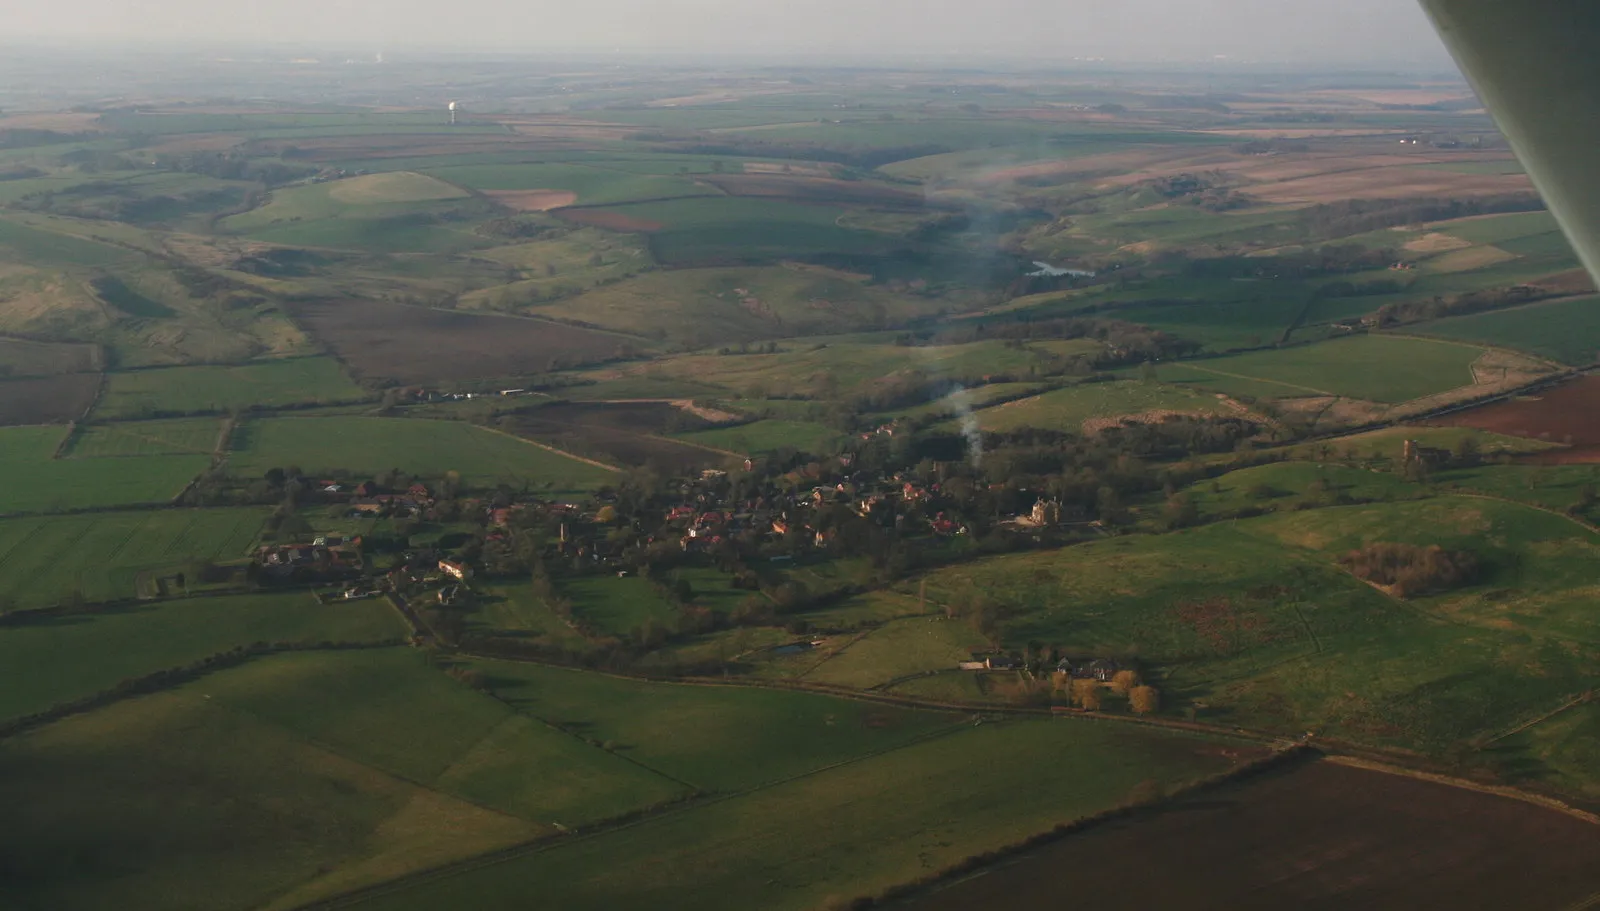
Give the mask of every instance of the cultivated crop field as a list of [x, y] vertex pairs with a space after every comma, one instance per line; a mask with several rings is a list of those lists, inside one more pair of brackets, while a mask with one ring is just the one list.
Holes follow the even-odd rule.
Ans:
[[124, 600], [136, 597], [138, 576], [144, 572], [178, 572], [197, 560], [236, 561], [245, 558], [270, 510], [256, 509], [176, 510], [0, 519], [0, 581], [9, 607], [51, 606], [73, 596], [90, 601]]
[[446, 382], [472, 378], [514, 377], [613, 358], [624, 348], [646, 346], [642, 340], [543, 321], [439, 311], [364, 300], [341, 300], [297, 305], [296, 314], [319, 340], [328, 345], [360, 379], [390, 379], [405, 383]]
[[0, 513], [35, 512], [98, 507], [168, 503], [211, 463], [209, 458], [201, 455], [132, 457], [108, 459], [56, 459], [52, 457], [69, 431], [62, 427], [19, 427], [0, 430], [0, 466], [12, 481], [0, 495]]
[[333, 358], [301, 358], [233, 366], [198, 366], [165, 368], [113, 373], [108, 376], [106, 391], [94, 413], [96, 419], [125, 419], [157, 416], [162, 414], [217, 413], [261, 407], [357, 402], [370, 398], [369, 394], [351, 382]]
[[1528, 396], [1496, 403], [1450, 416], [1437, 422], [1444, 425], [1474, 428], [1502, 434], [1564, 445], [1568, 447], [1526, 456], [1525, 460], [1553, 464], [1594, 462], [1600, 459], [1600, 421], [1596, 420], [1596, 403], [1600, 398], [1600, 377], [1582, 377], [1572, 382]]
[[667, 473], [688, 473], [728, 462], [728, 454], [669, 439], [659, 434], [674, 428], [709, 426], [709, 422], [666, 403], [571, 404], [559, 403], [523, 411], [499, 421], [501, 430], [613, 465], [637, 467], [652, 466]]
[[247, 421], [236, 431], [227, 465], [230, 475], [258, 479], [270, 468], [297, 466], [316, 475], [342, 471], [354, 476], [372, 476], [391, 469], [435, 479], [455, 470], [469, 486], [490, 487], [500, 484], [561, 492], [589, 490], [613, 479], [610, 471], [506, 435], [461, 422], [361, 417], [316, 418], [298, 417]]
[[[1172, 810], [1078, 834], [1034, 852], [983, 877], [970, 879], [904, 903], [912, 911], [951, 911], [982, 906], [986, 898], [999, 892], [1024, 905], [1050, 902], [1068, 881], [1081, 902], [1139, 907], [1308, 907], [1339, 905], [1396, 911], [1427, 907], [1493, 907], [1503, 902], [1529, 908], [1566, 908], [1600, 890], [1600, 847], [1589, 823], [1520, 801], [1321, 761], [1182, 802]], [[1158, 876], [1141, 875], [1152, 866], [1164, 871]]]
[[51, 376], [60, 374], [96, 372], [101, 368], [101, 356], [97, 346], [80, 344], [55, 344], [35, 342], [18, 339], [0, 339], [0, 368], [5, 370], [7, 376]]
[[0, 381], [0, 424], [15, 425], [58, 423], [78, 419], [93, 406], [101, 387], [101, 377], [97, 374], [65, 374], [55, 376], [23, 378]]
[[544, 165], [464, 166], [433, 169], [430, 173], [437, 178], [494, 196], [499, 192], [514, 191], [556, 190], [574, 193], [575, 199], [569, 205], [594, 206], [691, 196], [718, 195], [718, 190], [689, 180], [661, 175], [633, 173], [582, 164], [542, 164]]

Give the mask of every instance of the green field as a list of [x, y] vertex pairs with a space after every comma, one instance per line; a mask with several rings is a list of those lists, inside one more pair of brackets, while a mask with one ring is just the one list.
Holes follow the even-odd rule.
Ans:
[[838, 207], [751, 198], [709, 197], [698, 199], [645, 203], [608, 207], [604, 212], [662, 226], [650, 234], [651, 248], [662, 263], [681, 266], [709, 262], [762, 262], [832, 253], [862, 254], [885, 251], [890, 240], [874, 232], [840, 227], [837, 222], [846, 210]]
[[1179, 364], [1174, 370], [1182, 376], [1189, 370], [1216, 374], [1221, 382], [1249, 381], [1252, 394], [1264, 390], [1263, 384], [1283, 387], [1280, 396], [1340, 396], [1382, 403], [1401, 403], [1473, 383], [1472, 364], [1484, 353], [1482, 349], [1464, 345], [1381, 335], [1367, 335], [1304, 346], [1257, 352]]
[[1430, 335], [1470, 342], [1479, 342], [1523, 350], [1571, 365], [1586, 365], [1600, 359], [1600, 297], [1581, 297], [1534, 304], [1516, 308], [1450, 318], [1422, 324], [1417, 331]]
[[370, 395], [352, 382], [332, 358], [301, 358], [233, 366], [202, 366], [166, 368], [113, 373], [108, 376], [106, 388], [93, 414], [96, 419], [126, 419], [171, 414], [248, 410], [251, 406], [274, 407], [307, 404], [333, 404], [366, 400]]
[[269, 510], [263, 508], [175, 510], [0, 519], [0, 587], [13, 608], [54, 604], [75, 593], [92, 602], [135, 598], [137, 577], [144, 572], [176, 573], [195, 560], [233, 561], [244, 558], [260, 532]]
[[574, 613], [603, 633], [624, 638], [634, 629], [653, 622], [664, 629], [670, 629], [678, 615], [676, 607], [656, 592], [647, 580], [637, 576], [619, 578], [604, 576], [586, 576], [563, 582], [560, 594], [572, 602]]
[[486, 675], [495, 694], [528, 715], [575, 731], [592, 740], [617, 744], [618, 751], [636, 762], [707, 791], [737, 791], [798, 776], [854, 758], [900, 747], [921, 737], [959, 725], [960, 719], [944, 714], [913, 711], [810, 694], [776, 690], [655, 683], [563, 669], [498, 661], [473, 661]]
[[976, 652], [984, 652], [990, 643], [968, 625], [947, 620], [941, 616], [908, 618], [891, 622], [848, 643], [843, 648], [807, 670], [799, 679], [865, 689], [881, 686], [902, 677], [934, 669], [953, 668]]
[[459, 213], [486, 218], [494, 208], [460, 188], [428, 176], [407, 172], [387, 172], [279, 190], [265, 206], [223, 220], [225, 230], [268, 242], [313, 247], [345, 248], [390, 252], [452, 252], [491, 246], [492, 240], [446, 224]]
[[1475, 244], [1498, 245], [1515, 239], [1559, 233], [1560, 228], [1552, 214], [1548, 212], [1529, 212], [1463, 220], [1438, 224], [1434, 227], [1450, 235]]
[[[1443, 496], [1416, 501], [1290, 512], [1169, 535], [1099, 542], [1054, 553], [988, 560], [935, 573], [929, 579], [929, 596], [959, 604], [976, 597], [990, 598], [1010, 610], [1002, 635], [1015, 648], [1030, 640], [1055, 644], [1070, 654], [1132, 656], [1159, 680], [1169, 712], [1200, 701], [1214, 720], [1262, 728], [1323, 729], [1354, 739], [1437, 751], [1510, 725], [1581, 690], [1600, 665], [1600, 652], [1588, 630], [1587, 598], [1600, 577], [1593, 569], [1600, 539], [1560, 516], [1501, 501]], [[1376, 540], [1472, 549], [1486, 567], [1480, 584], [1457, 592], [1398, 602], [1343, 573], [1333, 560], [1351, 549]]]
[[1231, 413], [1214, 396], [1170, 386], [1133, 381], [1119, 381], [1078, 385], [1007, 403], [977, 412], [978, 421], [985, 432], [1005, 433], [1025, 427], [1057, 429], [1078, 433], [1087, 422], [1099, 419], [1146, 416], [1158, 417], [1166, 413], [1202, 415], [1226, 414]]
[[257, 231], [287, 222], [324, 220], [356, 215], [362, 210], [459, 199], [468, 195], [465, 191], [424, 175], [406, 172], [391, 172], [303, 186], [276, 192], [268, 204], [247, 213], [229, 218], [226, 223], [230, 230], [245, 232]]
[[0, 837], [6, 854], [31, 874], [0, 887], [7, 904], [68, 909], [285, 908], [418, 869], [554, 833], [553, 822], [582, 823], [676, 797], [684, 788], [571, 737], [536, 724], [446, 678], [409, 649], [358, 653], [306, 653], [263, 659], [163, 694], [125, 702], [0, 743], [0, 791], [14, 823]]
[[63, 455], [67, 458], [83, 458], [189, 454], [209, 455], [214, 451], [223, 426], [222, 422], [215, 418], [142, 421], [87, 425], [79, 428]]
[[324, 605], [308, 592], [197, 598], [122, 609], [98, 614], [48, 618], [0, 628], [0, 662], [28, 686], [0, 691], [0, 722], [109, 690], [121, 681], [179, 667], [240, 647], [260, 643], [379, 642], [404, 639], [409, 630], [386, 601], [370, 600]]
[[295, 466], [318, 475], [342, 470], [356, 476], [370, 476], [391, 469], [435, 479], [455, 470], [469, 486], [492, 487], [499, 483], [568, 492], [594, 489], [615, 478], [613, 473], [502, 434], [460, 422], [346, 416], [334, 418], [307, 417], [259, 419], [247, 422], [236, 431], [228, 461], [228, 472], [239, 477], [258, 478], [271, 468]]
[[723, 801], [647, 820], [639, 825], [520, 857], [378, 898], [369, 906], [384, 911], [437, 908], [465, 900], [486, 911], [526, 907], [528, 884], [539, 883], [540, 900], [555, 908], [631, 910], [668, 906], [707, 909], [814, 909], [926, 875], [968, 857], [1122, 803], [1143, 783], [1165, 786], [1228, 768], [1214, 743], [1118, 726], [1039, 721], [984, 725]]
[[576, 206], [603, 205], [688, 196], [720, 195], [716, 189], [685, 179], [577, 164], [520, 164], [433, 168], [428, 173], [443, 180], [479, 191], [509, 191], [547, 189], [569, 191], [577, 194]]
[[803, 452], [824, 452], [840, 437], [840, 432], [825, 425], [810, 422], [767, 419], [734, 426], [677, 434], [675, 438], [703, 445], [744, 453], [761, 454], [784, 448], [791, 448]]
[[179, 495], [190, 482], [210, 465], [210, 457], [199, 455], [173, 456], [143, 456], [109, 459], [51, 459], [67, 431], [64, 427], [18, 427], [0, 429], [0, 468], [11, 481], [0, 495], [0, 514], [166, 503]]
[[686, 380], [719, 386], [738, 396], [760, 400], [772, 395], [805, 395], [827, 399], [833, 395], [872, 391], [887, 380], [914, 378], [981, 384], [988, 375], [1014, 373], [1026, 374], [1030, 367], [1041, 367], [1056, 359], [1094, 350], [1094, 342], [1051, 343], [1019, 349], [1006, 347], [1003, 342], [989, 341], [957, 345], [914, 347], [854, 342], [784, 344], [776, 354], [687, 355], [662, 359], [632, 371], [657, 380]]
[[873, 329], [924, 316], [954, 306], [949, 300], [896, 293], [854, 275], [815, 267], [775, 266], [742, 268], [682, 269], [653, 273], [602, 287], [563, 301], [537, 305], [529, 312], [555, 318], [575, 320], [609, 329], [677, 342], [692, 347], [705, 347], [791, 335], [821, 335]]

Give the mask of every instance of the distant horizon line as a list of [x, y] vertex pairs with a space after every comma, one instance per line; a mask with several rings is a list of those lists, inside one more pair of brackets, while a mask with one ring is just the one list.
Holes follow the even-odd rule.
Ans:
[[79, 50], [84, 53], [117, 52], [135, 56], [179, 53], [200, 55], [200, 62], [283, 63], [309, 59], [324, 65], [387, 65], [401, 62], [392, 55], [415, 60], [523, 60], [541, 58], [612, 65], [650, 63], [758, 63], [763, 67], [812, 67], [884, 70], [916, 65], [965, 66], [1036, 69], [1081, 67], [1108, 70], [1129, 67], [1148, 67], [1220, 70], [1331, 73], [1401, 73], [1462, 79], [1449, 57], [1421, 59], [1332, 57], [1307, 59], [1215, 55], [1129, 56], [1080, 51], [1057, 54], [932, 46], [918, 51], [862, 51], [769, 47], [743, 51], [701, 50], [678, 46], [569, 47], [490, 45], [466, 48], [425, 42], [319, 41], [254, 41], [232, 38], [90, 38], [51, 34], [0, 38], [0, 47], [23, 54]]

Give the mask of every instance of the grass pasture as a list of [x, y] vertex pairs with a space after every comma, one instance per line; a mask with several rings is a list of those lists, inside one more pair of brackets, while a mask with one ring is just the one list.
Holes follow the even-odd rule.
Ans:
[[678, 434], [677, 438], [702, 445], [749, 454], [763, 454], [790, 447], [801, 452], [823, 451], [840, 436], [838, 431], [825, 425], [811, 422], [774, 419], [765, 419], [733, 426]]
[[1117, 381], [1077, 385], [981, 410], [976, 415], [984, 432], [1004, 433], [1025, 427], [1052, 428], [1077, 432], [1104, 422], [1116, 423], [1118, 419], [1159, 419], [1173, 415], [1210, 415], [1231, 413], [1215, 396], [1170, 386], [1132, 381]]
[[571, 600], [574, 612], [603, 633], [620, 637], [627, 636], [635, 629], [652, 622], [664, 629], [670, 628], [678, 615], [677, 609], [656, 592], [647, 580], [631, 575], [624, 578], [605, 576], [586, 576], [568, 581], [561, 586], [562, 595]]
[[7, 741], [0, 749], [10, 821], [5, 852], [26, 875], [0, 886], [7, 903], [60, 908], [286, 908], [416, 870], [555, 832], [552, 821], [578, 823], [673, 798], [683, 788], [562, 733], [533, 724], [427, 667], [421, 656], [407, 650], [300, 654], [262, 659], [167, 693], [132, 700]]
[[1304, 346], [1255, 352], [1179, 365], [1177, 370], [1194, 369], [1219, 375], [1224, 380], [1246, 380], [1256, 384], [1282, 385], [1285, 395], [1340, 396], [1394, 405], [1474, 383], [1471, 367], [1484, 350], [1470, 346], [1406, 337], [1367, 335]]
[[[748, 197], [707, 197], [692, 199], [623, 205], [591, 210], [569, 210], [565, 216], [580, 223], [606, 227], [631, 225], [650, 234], [650, 245], [657, 259], [665, 265], [680, 266], [709, 263], [760, 262], [833, 253], [861, 254], [884, 251], [893, 240], [878, 233], [840, 227], [837, 222], [846, 210], [836, 207]], [[611, 220], [609, 226], [596, 218]]]
[[371, 476], [391, 468], [425, 477], [439, 478], [451, 471], [459, 472], [467, 486], [490, 487], [500, 483], [563, 492], [590, 490], [613, 479], [613, 473], [518, 439], [461, 422], [365, 417], [292, 417], [247, 421], [235, 433], [227, 469], [236, 476], [255, 479], [273, 467], [297, 466], [316, 475], [344, 470], [354, 476]]
[[[1355, 740], [1440, 752], [1557, 706], [1600, 669], [1600, 645], [1590, 633], [1587, 600], [1597, 578], [1592, 568], [1600, 539], [1561, 516], [1495, 500], [1440, 496], [1428, 499], [1290, 512], [1167, 535], [1097, 542], [1062, 552], [986, 560], [930, 575], [930, 597], [963, 599], [981, 594], [1010, 610], [1002, 635], [1015, 648], [1030, 640], [1056, 644], [1068, 653], [1132, 657], [1158, 677], [1169, 712], [1199, 700], [1212, 720], [1270, 729], [1321, 729]], [[1345, 574], [1334, 561], [1349, 549], [1381, 541], [1471, 549], [1484, 564], [1483, 578], [1471, 588], [1400, 602]]]
[[646, 682], [566, 669], [499, 661], [472, 661], [487, 677], [492, 691], [520, 711], [595, 741], [612, 742], [620, 755], [707, 791], [736, 791], [797, 776], [844, 761], [895, 748], [960, 723], [953, 716], [867, 704], [809, 693]]
[[[1239, 754], [1203, 740], [1114, 726], [1041, 721], [983, 725], [722, 801], [655, 818], [632, 827], [398, 891], [370, 903], [378, 911], [412, 911], [464, 899], [485, 911], [524, 907], [528, 884], [539, 883], [542, 899], [553, 907], [635, 909], [659, 906], [664, 895], [681, 907], [791, 911], [815, 908], [922, 876], [965, 858], [1121, 803], [1143, 781], [1167, 785], [1227, 769]], [[619, 869], [618, 856], [631, 861]]]
[[210, 458], [202, 455], [133, 457], [110, 459], [52, 459], [67, 430], [61, 427], [17, 427], [0, 430], [0, 468], [11, 481], [0, 495], [0, 514], [168, 503], [210, 464]]
[[8, 687], [0, 696], [0, 720], [9, 720], [110, 689], [120, 681], [186, 665], [232, 649], [260, 642], [379, 642], [404, 639], [409, 630], [386, 601], [374, 600], [324, 605], [308, 592], [185, 599], [96, 614], [46, 618], [0, 628], [0, 653], [8, 672], [28, 681], [27, 687]]
[[217, 418], [200, 418], [94, 424], [80, 427], [63, 453], [63, 458], [87, 458], [168, 455], [212, 455], [224, 424]]
[[345, 377], [337, 361], [330, 358], [299, 358], [231, 366], [195, 366], [150, 369], [109, 374], [105, 392], [93, 415], [100, 419], [126, 419], [171, 414], [216, 412], [312, 404], [337, 404], [366, 400], [370, 395]]
[[1600, 297], [1579, 297], [1534, 304], [1515, 308], [1449, 318], [1423, 324], [1416, 330], [1427, 335], [1467, 342], [1479, 342], [1522, 350], [1575, 366], [1587, 365], [1600, 360]]
[[805, 672], [802, 680], [867, 689], [883, 686], [903, 677], [933, 670], [953, 668], [976, 652], [985, 651], [989, 642], [968, 625], [938, 617], [912, 617], [891, 622], [856, 639]]
[[135, 598], [138, 575], [143, 572], [176, 572], [195, 560], [233, 561], [244, 558], [257, 537], [269, 511], [256, 508], [107, 513], [102, 515], [44, 516], [0, 520], [0, 575], [5, 596], [13, 607], [51, 606], [75, 592], [90, 602]]
[[558, 164], [483, 165], [435, 168], [428, 173], [447, 182], [484, 192], [509, 191], [559, 190], [576, 194], [576, 206], [606, 205], [681, 197], [719, 195], [716, 189], [680, 177], [624, 171], [602, 166]]

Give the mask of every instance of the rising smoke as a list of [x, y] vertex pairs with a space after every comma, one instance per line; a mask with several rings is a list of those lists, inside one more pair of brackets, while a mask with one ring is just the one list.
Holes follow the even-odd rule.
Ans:
[[960, 422], [960, 430], [967, 443], [970, 462], [975, 467], [980, 467], [984, 453], [984, 443], [980, 424], [973, 411], [970, 394], [966, 388], [958, 385], [948, 398], [955, 410]]

